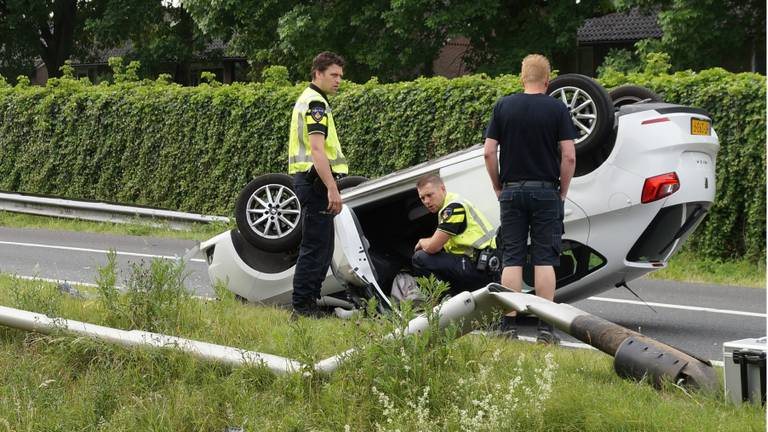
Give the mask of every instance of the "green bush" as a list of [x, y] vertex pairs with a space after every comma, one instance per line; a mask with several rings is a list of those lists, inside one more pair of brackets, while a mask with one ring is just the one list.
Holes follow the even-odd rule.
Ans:
[[[138, 81], [134, 66], [116, 62], [115, 83], [95, 85], [68, 77], [50, 80], [45, 88], [22, 83], [14, 87], [0, 85], [0, 189], [5, 190], [131, 203], [205, 213], [231, 214], [236, 194], [254, 175], [287, 171], [286, 149], [290, 110], [303, 85], [289, 86], [274, 82], [213, 86], [183, 87], [163, 81]], [[480, 143], [494, 101], [502, 95], [521, 90], [517, 76], [504, 76], [492, 79], [482, 74], [453, 79], [433, 78], [383, 85], [374, 80], [364, 84], [344, 83], [338, 95], [332, 99], [343, 147], [354, 174], [376, 177]], [[757, 257], [764, 254], [765, 206], [765, 79], [756, 74], [732, 74], [715, 68], [706, 72], [656, 76], [610, 74], [603, 78], [608, 87], [630, 82], [648, 86], [672, 102], [700, 107], [711, 112], [722, 146], [718, 167], [718, 202], [694, 242], [707, 256], [724, 258], [743, 255]]]
[[289, 78], [289, 74], [288, 70], [285, 66], [276, 65], [272, 66], [269, 66], [263, 69], [262, 74], [261, 74], [263, 82], [267, 83], [271, 83], [277, 85], [283, 85], [287, 86], [291, 85]]

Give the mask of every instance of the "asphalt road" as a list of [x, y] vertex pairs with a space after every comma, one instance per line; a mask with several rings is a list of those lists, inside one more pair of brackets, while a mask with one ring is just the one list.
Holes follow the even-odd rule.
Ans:
[[[722, 360], [722, 342], [766, 335], [766, 289], [671, 282], [640, 279], [629, 284], [654, 310], [642, 303], [624, 288], [606, 291], [600, 295], [574, 304], [578, 308], [708, 359]], [[145, 237], [9, 228], [0, 227], [0, 272], [22, 276], [90, 283], [95, 283], [98, 268], [106, 263], [106, 250], [116, 250], [121, 279], [128, 276], [131, 263], [139, 263], [157, 257], [168, 259], [180, 259], [197, 244], [193, 241], [175, 240]], [[187, 262], [187, 287], [197, 295], [213, 296], [204, 260], [197, 256]], [[522, 335], [535, 330], [523, 328]]]

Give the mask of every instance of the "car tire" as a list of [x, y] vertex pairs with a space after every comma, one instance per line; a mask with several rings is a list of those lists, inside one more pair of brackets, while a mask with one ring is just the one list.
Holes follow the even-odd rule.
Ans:
[[[252, 245], [267, 252], [283, 252], [295, 249], [299, 246], [301, 239], [301, 206], [293, 188], [293, 180], [291, 176], [283, 174], [266, 174], [253, 179], [240, 193], [236, 202], [235, 212], [237, 227], [242, 236]], [[368, 180], [365, 176], [348, 176], [339, 180], [337, 184], [340, 191], [354, 187]], [[275, 209], [272, 218], [260, 222], [260, 218]]]
[[338, 180], [337, 185], [340, 191], [341, 191], [355, 187], [369, 180], [366, 176], [348, 176]]
[[575, 141], [575, 147], [577, 155], [583, 155], [602, 145], [604, 140], [610, 135], [614, 124], [614, 108], [610, 97], [604, 88], [598, 83], [587, 76], [576, 74], [564, 74], [551, 81], [548, 90], [550, 95], [560, 100], [569, 108], [578, 137]]
[[267, 252], [283, 252], [298, 247], [301, 237], [301, 206], [293, 188], [293, 180], [291, 176], [284, 174], [266, 174], [255, 178], [244, 187], [237, 198], [235, 209], [235, 215], [236, 223], [241, 235], [252, 245]]
[[644, 87], [633, 85], [622, 85], [610, 91], [609, 94], [613, 105], [616, 111], [622, 106], [642, 102], [663, 102], [662, 98], [657, 94], [649, 89]]

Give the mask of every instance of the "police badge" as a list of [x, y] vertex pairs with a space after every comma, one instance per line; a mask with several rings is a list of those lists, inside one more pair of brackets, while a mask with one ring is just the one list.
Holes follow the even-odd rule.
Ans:
[[325, 108], [321, 106], [319, 107], [313, 107], [311, 110], [310, 114], [313, 120], [314, 120], [319, 123], [325, 115]]
[[450, 207], [448, 207], [444, 209], [441, 215], [441, 218], [443, 222], [447, 221], [450, 217], [452, 214], [452, 210], [454, 210]]

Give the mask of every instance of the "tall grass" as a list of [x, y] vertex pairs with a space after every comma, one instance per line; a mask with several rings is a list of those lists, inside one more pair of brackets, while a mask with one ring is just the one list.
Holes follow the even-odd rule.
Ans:
[[[380, 431], [623, 430], [765, 430], [765, 419], [762, 407], [732, 405], [720, 394], [698, 394], [669, 385], [658, 392], [646, 383], [622, 380], [613, 372], [610, 357], [598, 353], [540, 346], [476, 335], [457, 338], [456, 327], [439, 330], [434, 319], [423, 336], [383, 337], [402, 328], [416, 312], [407, 304], [400, 315], [358, 317], [347, 321], [328, 319], [291, 321], [287, 310], [273, 307], [242, 305], [219, 284], [220, 301], [201, 301], [183, 293], [183, 265], [168, 261], [155, 261], [137, 266], [127, 275], [116, 274], [113, 257], [100, 274], [97, 295], [82, 300], [60, 294], [52, 284], [0, 276], [0, 304], [126, 329], [140, 328], [299, 359], [308, 365], [354, 346], [360, 350], [331, 375], [309, 372], [276, 376], [263, 367], [232, 367], [200, 361], [172, 350], [130, 349], [68, 334], [45, 336], [0, 327], [0, 430], [83, 431], [221, 431], [230, 426], [249, 431]], [[123, 294], [113, 288], [119, 282], [128, 289]], [[439, 293], [440, 285], [430, 282], [427, 288]]]

